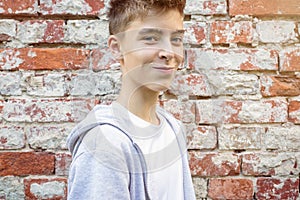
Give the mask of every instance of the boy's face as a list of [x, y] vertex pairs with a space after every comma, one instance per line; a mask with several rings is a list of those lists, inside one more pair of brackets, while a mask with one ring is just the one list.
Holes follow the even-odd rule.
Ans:
[[153, 91], [162, 91], [168, 89], [179, 65], [183, 63], [183, 18], [177, 10], [171, 10], [159, 15], [151, 15], [134, 21], [127, 27], [126, 31], [118, 34], [120, 52], [122, 55], [120, 62], [122, 67], [123, 77], [123, 83], [125, 82], [135, 89], [143, 88], [147, 88]]

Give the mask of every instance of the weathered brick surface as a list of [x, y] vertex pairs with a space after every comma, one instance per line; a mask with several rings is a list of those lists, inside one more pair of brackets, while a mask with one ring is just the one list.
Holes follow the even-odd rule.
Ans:
[[216, 44], [220, 44], [239, 43], [252, 43], [253, 39], [253, 31], [252, 22], [246, 21], [233, 22], [231, 21], [215, 21], [217, 22], [212, 22], [211, 27], [211, 32], [210, 39], [211, 43]]
[[257, 33], [259, 37], [259, 40], [264, 43], [280, 43], [293, 42], [297, 42], [300, 41], [296, 38], [296, 34], [295, 30], [296, 26], [295, 22], [285, 21], [261, 21], [256, 24]]
[[10, 125], [10, 126], [0, 124], [0, 149], [20, 149], [24, 147], [25, 145], [25, 140], [24, 127], [22, 126], [14, 126]]
[[262, 137], [265, 133], [265, 128], [257, 126], [255, 127], [244, 127], [232, 125], [225, 125], [221, 127], [220, 126], [217, 130], [218, 134], [218, 141], [219, 147], [220, 149], [229, 150], [246, 150], [255, 149], [257, 150], [262, 148]]
[[200, 100], [196, 102], [196, 122], [201, 124], [214, 123], [265, 123], [284, 122], [288, 122], [288, 106], [286, 101], [282, 100], [275, 100], [253, 101], [235, 101], [225, 100], [219, 99], [221, 100]]
[[290, 121], [295, 123], [300, 124], [300, 101], [294, 100], [296, 101], [291, 101], [289, 104], [289, 119]]
[[190, 149], [197, 149], [201, 150], [206, 149], [215, 149], [217, 146], [217, 131], [215, 127], [211, 126], [197, 126], [194, 124], [187, 124], [186, 127], [188, 147]]
[[253, 195], [253, 183], [251, 180], [247, 179], [240, 179], [236, 178], [228, 179], [223, 179], [217, 178], [219, 179], [211, 179], [209, 182], [209, 191], [208, 196], [213, 199], [224, 199], [239, 200], [243, 199], [244, 200], [251, 200]]
[[223, 69], [230, 70], [243, 70], [247, 71], [258, 70], [278, 70], [278, 54], [275, 50], [257, 49], [254, 50], [250, 49], [198, 49], [193, 48], [188, 50], [189, 68], [194, 69], [198, 71], [205, 70], [219, 69], [219, 70]]
[[65, 73], [40, 73], [36, 74], [35, 72], [30, 72], [24, 73], [23, 71], [22, 76], [22, 82], [23, 88], [27, 89], [26, 90], [26, 92], [29, 96], [40, 97], [62, 97], [66, 96], [69, 92], [69, 75]]
[[34, 178], [28, 178], [24, 180], [25, 193], [26, 197], [25, 199], [28, 200], [50, 199], [55, 199], [66, 200], [67, 198], [67, 180], [63, 178], [57, 178], [47, 179], [43, 178], [39, 179]]
[[4, 177], [0, 177], [0, 198], [4, 200], [12, 200], [23, 199], [25, 198], [24, 189], [23, 179], [19, 177], [11, 176], [6, 176]]
[[89, 50], [80, 49], [72, 48], [56, 48], [58, 49], [52, 48], [24, 48], [20, 49], [0, 49], [0, 69], [13, 70], [19, 69], [30, 70], [43, 70], [76, 69], [89, 68]]
[[5, 120], [12, 122], [70, 122], [82, 120], [89, 111], [94, 105], [93, 100], [67, 99], [40, 99], [36, 100], [22, 99], [13, 99], [6, 101], [3, 110], [3, 116]]
[[208, 183], [207, 183], [208, 181], [207, 180], [202, 178], [194, 177], [193, 180], [194, 187], [195, 191], [196, 199], [200, 199], [208, 197], [207, 196], [207, 192], [208, 186], [207, 188]]
[[119, 69], [119, 65], [117, 61], [114, 58], [110, 51], [107, 47], [99, 49], [100, 48], [94, 49], [92, 49], [91, 54], [91, 62], [93, 71], [99, 71], [113, 69]]
[[240, 159], [238, 155], [229, 153], [206, 153], [198, 151], [190, 151], [189, 155], [190, 157], [190, 166], [191, 172], [193, 176], [209, 177], [220, 176], [229, 176], [238, 175], [240, 172]]
[[90, 44], [88, 43], [95, 44], [101, 44], [106, 45], [106, 40], [108, 36], [108, 31], [106, 30], [108, 25], [107, 22], [103, 21], [95, 20], [69, 20], [66, 25], [65, 41], [69, 43], [75, 43]]
[[53, 154], [44, 152], [39, 153], [31, 152], [1, 152], [0, 155], [0, 176], [6, 176], [11, 175], [15, 176], [34, 175], [49, 175], [54, 174], [54, 172], [55, 158]]
[[15, 96], [23, 94], [20, 86], [21, 78], [20, 73], [11, 73], [1, 72], [0, 70], [0, 95], [4, 95], [6, 96], [13, 95]]
[[256, 181], [257, 189], [256, 197], [258, 200], [267, 199], [273, 199], [271, 200], [280, 199], [288, 199], [297, 200], [299, 197], [299, 179], [289, 178], [283, 179], [285, 178], [258, 178], [257, 183]]
[[30, 147], [30, 148], [37, 149], [42, 149], [46, 150], [48, 149], [65, 150], [67, 149], [66, 144], [66, 140], [67, 136], [71, 131], [74, 125], [70, 124], [71, 125], [56, 125], [34, 126], [28, 127], [26, 130], [26, 135], [27, 141]]
[[300, 65], [299, 67], [300, 59], [300, 49], [298, 48], [294, 49], [294, 48], [290, 49], [287, 49], [280, 52], [280, 58], [281, 62], [280, 67], [280, 71], [285, 72], [285, 71], [289, 72], [298, 71], [299, 73], [300, 69]]
[[227, 14], [227, 5], [226, 0], [198, 0], [200, 1], [187, 0], [186, 4], [185, 13], [188, 14], [193, 14], [210, 15], [219, 14], [219, 15], [223, 14]]
[[164, 101], [163, 105], [166, 110], [172, 114], [173, 114], [173, 116], [180, 120], [184, 123], [191, 123], [195, 122], [195, 107], [194, 103], [190, 101], [186, 102], [183, 102], [175, 100], [169, 100], [165, 102]]
[[300, 130], [299, 126], [287, 126], [285, 127], [275, 126], [273, 127], [269, 127], [266, 132], [266, 133], [263, 138], [264, 144], [266, 149], [270, 149], [284, 151], [299, 151], [300, 137]]
[[38, 7], [38, 0], [14, 0], [16, 1], [8, 0], [2, 0], [0, 6], [0, 15], [33, 15], [33, 16], [37, 15]]
[[[211, 0], [187, 0], [184, 21], [185, 36], [183, 41], [186, 52], [185, 62], [179, 68], [171, 87], [160, 96], [158, 104], [182, 121], [187, 135], [187, 145], [197, 199], [292, 199], [299, 200], [300, 147], [300, 114], [299, 91], [300, 54], [299, 43], [300, 25], [299, 18], [300, 0], [294, 0]], [[0, 6], [0, 199], [66, 199], [67, 178], [72, 158], [66, 147], [66, 138], [77, 122], [83, 119], [96, 103], [107, 105], [116, 99], [121, 87], [121, 70], [120, 65], [108, 49], [107, 40], [109, 36], [106, 13], [110, 0], [2, 0]]]
[[0, 20], [0, 42], [5, 41], [9, 41], [13, 39], [16, 35], [16, 27], [17, 21], [15, 20]]
[[63, 41], [64, 37], [64, 21], [62, 20], [31, 20], [29, 21], [24, 21], [17, 24], [17, 35], [18, 39], [24, 43], [58, 43]]
[[115, 94], [119, 92], [120, 86], [120, 72], [115, 71], [117, 72], [107, 73], [95, 73], [91, 72], [87, 73], [74, 73], [70, 78], [69, 91], [71, 95], [75, 96], [96, 95], [100, 95]]
[[300, 78], [292, 76], [262, 76], [261, 79], [262, 91], [262, 95], [267, 97], [278, 96], [296, 96], [300, 95]]
[[194, 23], [190, 22], [185, 22], [184, 25], [185, 31], [184, 43], [189, 44], [196, 44], [194, 45], [201, 44], [205, 44], [207, 35], [207, 23], [201, 22]]
[[275, 2], [271, 3], [270, 2], [269, 0], [249, 0], [245, 1], [235, 0], [229, 0], [229, 14], [232, 15], [249, 15], [264, 16], [285, 15], [300, 15], [300, 2], [297, 0], [279, 0]]
[[46, 15], [56, 15], [60, 14], [67, 15], [88, 15], [97, 16], [104, 7], [104, 0], [95, 1], [89, 0], [56, 0], [54, 1], [40, 0], [40, 10], [41, 14]]
[[177, 96], [200, 96], [205, 97], [212, 96], [212, 90], [210, 87], [209, 80], [208, 80], [206, 75], [197, 73], [193, 74], [183, 75], [185, 74], [178, 72], [180, 73], [177, 73], [169, 91], [171, 93]]
[[71, 155], [66, 153], [59, 153], [55, 155], [55, 174], [59, 176], [67, 176], [69, 172], [69, 169], [72, 159]]
[[297, 165], [297, 160], [294, 154], [290, 153], [252, 153], [248, 154], [244, 154], [242, 157], [242, 172], [244, 175], [253, 176], [282, 176], [297, 175], [300, 171], [299, 167]]

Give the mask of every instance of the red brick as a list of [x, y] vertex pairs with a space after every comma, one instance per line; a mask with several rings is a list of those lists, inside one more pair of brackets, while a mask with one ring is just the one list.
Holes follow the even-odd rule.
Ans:
[[242, 173], [247, 176], [286, 176], [297, 174], [297, 161], [294, 155], [290, 154], [282, 153], [283, 154], [277, 153], [249, 153], [251, 154], [246, 154], [242, 155]]
[[196, 96], [207, 97], [212, 96], [212, 91], [210, 87], [209, 82], [206, 75], [202, 74], [195, 73], [186, 75], [179, 73], [177, 73], [169, 90], [170, 93], [175, 95], [178, 96], [183, 95], [192, 96]]
[[249, 0], [245, 1], [237, 0], [229, 0], [229, 14], [232, 15], [244, 15], [265, 16], [272, 16], [276, 15], [278, 16], [282, 15], [299, 16], [300, 14], [300, 1], [298, 0], [277, 0], [277, 1], [272, 3], [271, 4], [269, 0]]
[[5, 104], [4, 108], [3, 115], [6, 121], [17, 122], [71, 122], [78, 121], [82, 120], [95, 104], [95, 100], [85, 99], [32, 99], [34, 100], [26, 99], [9, 99]]
[[20, 69], [31, 70], [57, 70], [61, 69], [65, 70], [72, 69], [83, 69], [89, 67], [89, 50], [80, 49], [72, 48], [59, 48], [55, 49], [39, 48], [25, 48], [20, 50], [20, 57], [23, 61], [19, 67]]
[[200, 72], [203, 70], [210, 70], [215, 69], [220, 70], [224, 69], [229, 70], [257, 71], [261, 70], [265, 71], [266, 70], [271, 70], [273, 71], [278, 70], [278, 54], [275, 50], [257, 49], [206, 49], [192, 48], [187, 51], [188, 55], [188, 61], [190, 69], [194, 69]]
[[18, 35], [19, 39], [25, 43], [56, 43], [63, 42], [64, 36], [64, 20], [31, 20], [29, 21], [22, 21], [22, 22], [18, 24]]
[[239, 156], [235, 154], [225, 153], [207, 153], [196, 151], [190, 151], [189, 154], [191, 174], [194, 176], [215, 177], [213, 176], [227, 176], [238, 175], [240, 172], [240, 166], [241, 162]]
[[286, 199], [293, 200], [297, 200], [299, 196], [299, 179], [293, 178], [282, 179], [278, 178], [258, 178], [256, 185], [257, 185], [256, 199], [259, 200], [264, 200], [266, 199], [271, 200]]
[[289, 104], [289, 110], [288, 108], [289, 114], [289, 120], [292, 122], [299, 124], [300, 122], [300, 101], [299, 101], [293, 100], [295, 101], [291, 101]]
[[[24, 179], [24, 185], [25, 199], [28, 200], [38, 200], [42, 199], [53, 200], [66, 200], [67, 198], [67, 180], [64, 178], [56, 178], [48, 179], [43, 178], [39, 179]], [[47, 190], [47, 192], [44, 191]]]
[[78, 3], [78, 1], [71, 0], [65, 1], [67, 0], [54, 0], [50, 1], [46, 0], [40, 0], [40, 11], [42, 15], [82, 15], [93, 16], [97, 16], [102, 12], [104, 12], [104, 0], [100, 0], [96, 1], [92, 0], [86, 0], [82, 1], [85, 3]]
[[298, 48], [299, 49], [294, 49], [286, 50], [280, 53], [280, 61], [281, 59], [280, 71], [287, 71], [289, 72], [300, 71], [300, 49]]
[[4, 152], [0, 153], [0, 176], [5, 176], [12, 175], [16, 176], [33, 175], [49, 175], [54, 174], [55, 159], [54, 154], [41, 152], [42, 153], [30, 152]]
[[115, 58], [113, 56], [108, 48], [96, 48], [98, 49], [93, 49], [91, 52], [91, 57], [92, 69], [95, 71], [99, 71], [112, 69], [116, 68], [119, 69], [119, 65]]
[[253, 183], [251, 180], [245, 179], [235, 179], [231, 178], [233, 179], [211, 179], [209, 182], [209, 189], [208, 196], [213, 199], [221, 199], [240, 200], [252, 200], [254, 191], [253, 187]]
[[300, 78], [288, 76], [268, 76], [266, 75], [261, 77], [261, 90], [262, 94], [264, 97], [283, 96], [296, 96], [300, 95]]
[[55, 49], [49, 48], [23, 48], [21, 49], [6, 49], [0, 50], [0, 69], [9, 70], [25, 69], [26, 70], [61, 70], [80, 69], [84, 69], [89, 67], [89, 50], [80, 49], [72, 48], [59, 48]]
[[37, 15], [37, 12], [38, 0], [2, 0], [0, 6], [0, 15]]
[[252, 22], [246, 21], [233, 22], [231, 21], [215, 21], [217, 22], [212, 22], [211, 27], [211, 32], [210, 39], [211, 43], [216, 44], [220, 44], [239, 43], [245, 43], [247, 44], [252, 43], [253, 39], [253, 31]]
[[70, 165], [72, 160], [72, 156], [70, 154], [64, 153], [59, 153], [55, 155], [55, 174], [61, 176], [67, 176], [68, 174]]

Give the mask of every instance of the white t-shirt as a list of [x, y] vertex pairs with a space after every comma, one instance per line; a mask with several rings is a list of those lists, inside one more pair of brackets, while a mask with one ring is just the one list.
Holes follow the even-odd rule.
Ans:
[[150, 197], [156, 200], [184, 200], [183, 183], [183, 176], [182, 161], [180, 152], [176, 137], [174, 131], [166, 120], [160, 116], [158, 116], [160, 120], [160, 125], [154, 125], [140, 118], [133, 114], [128, 111], [128, 115], [133, 124], [137, 127], [138, 133], [135, 133], [132, 137], [134, 141], [141, 149], [143, 153], [146, 160], [148, 172], [148, 186], [150, 193]]

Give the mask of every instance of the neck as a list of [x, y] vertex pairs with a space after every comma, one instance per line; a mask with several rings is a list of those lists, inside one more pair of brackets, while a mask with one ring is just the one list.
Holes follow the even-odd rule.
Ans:
[[159, 92], [156, 92], [149, 89], [145, 87], [141, 87], [137, 90], [131, 90], [127, 87], [122, 87], [117, 102], [124, 106], [126, 108], [132, 113], [144, 120], [157, 125], [159, 124], [159, 121], [156, 115], [156, 109]]

